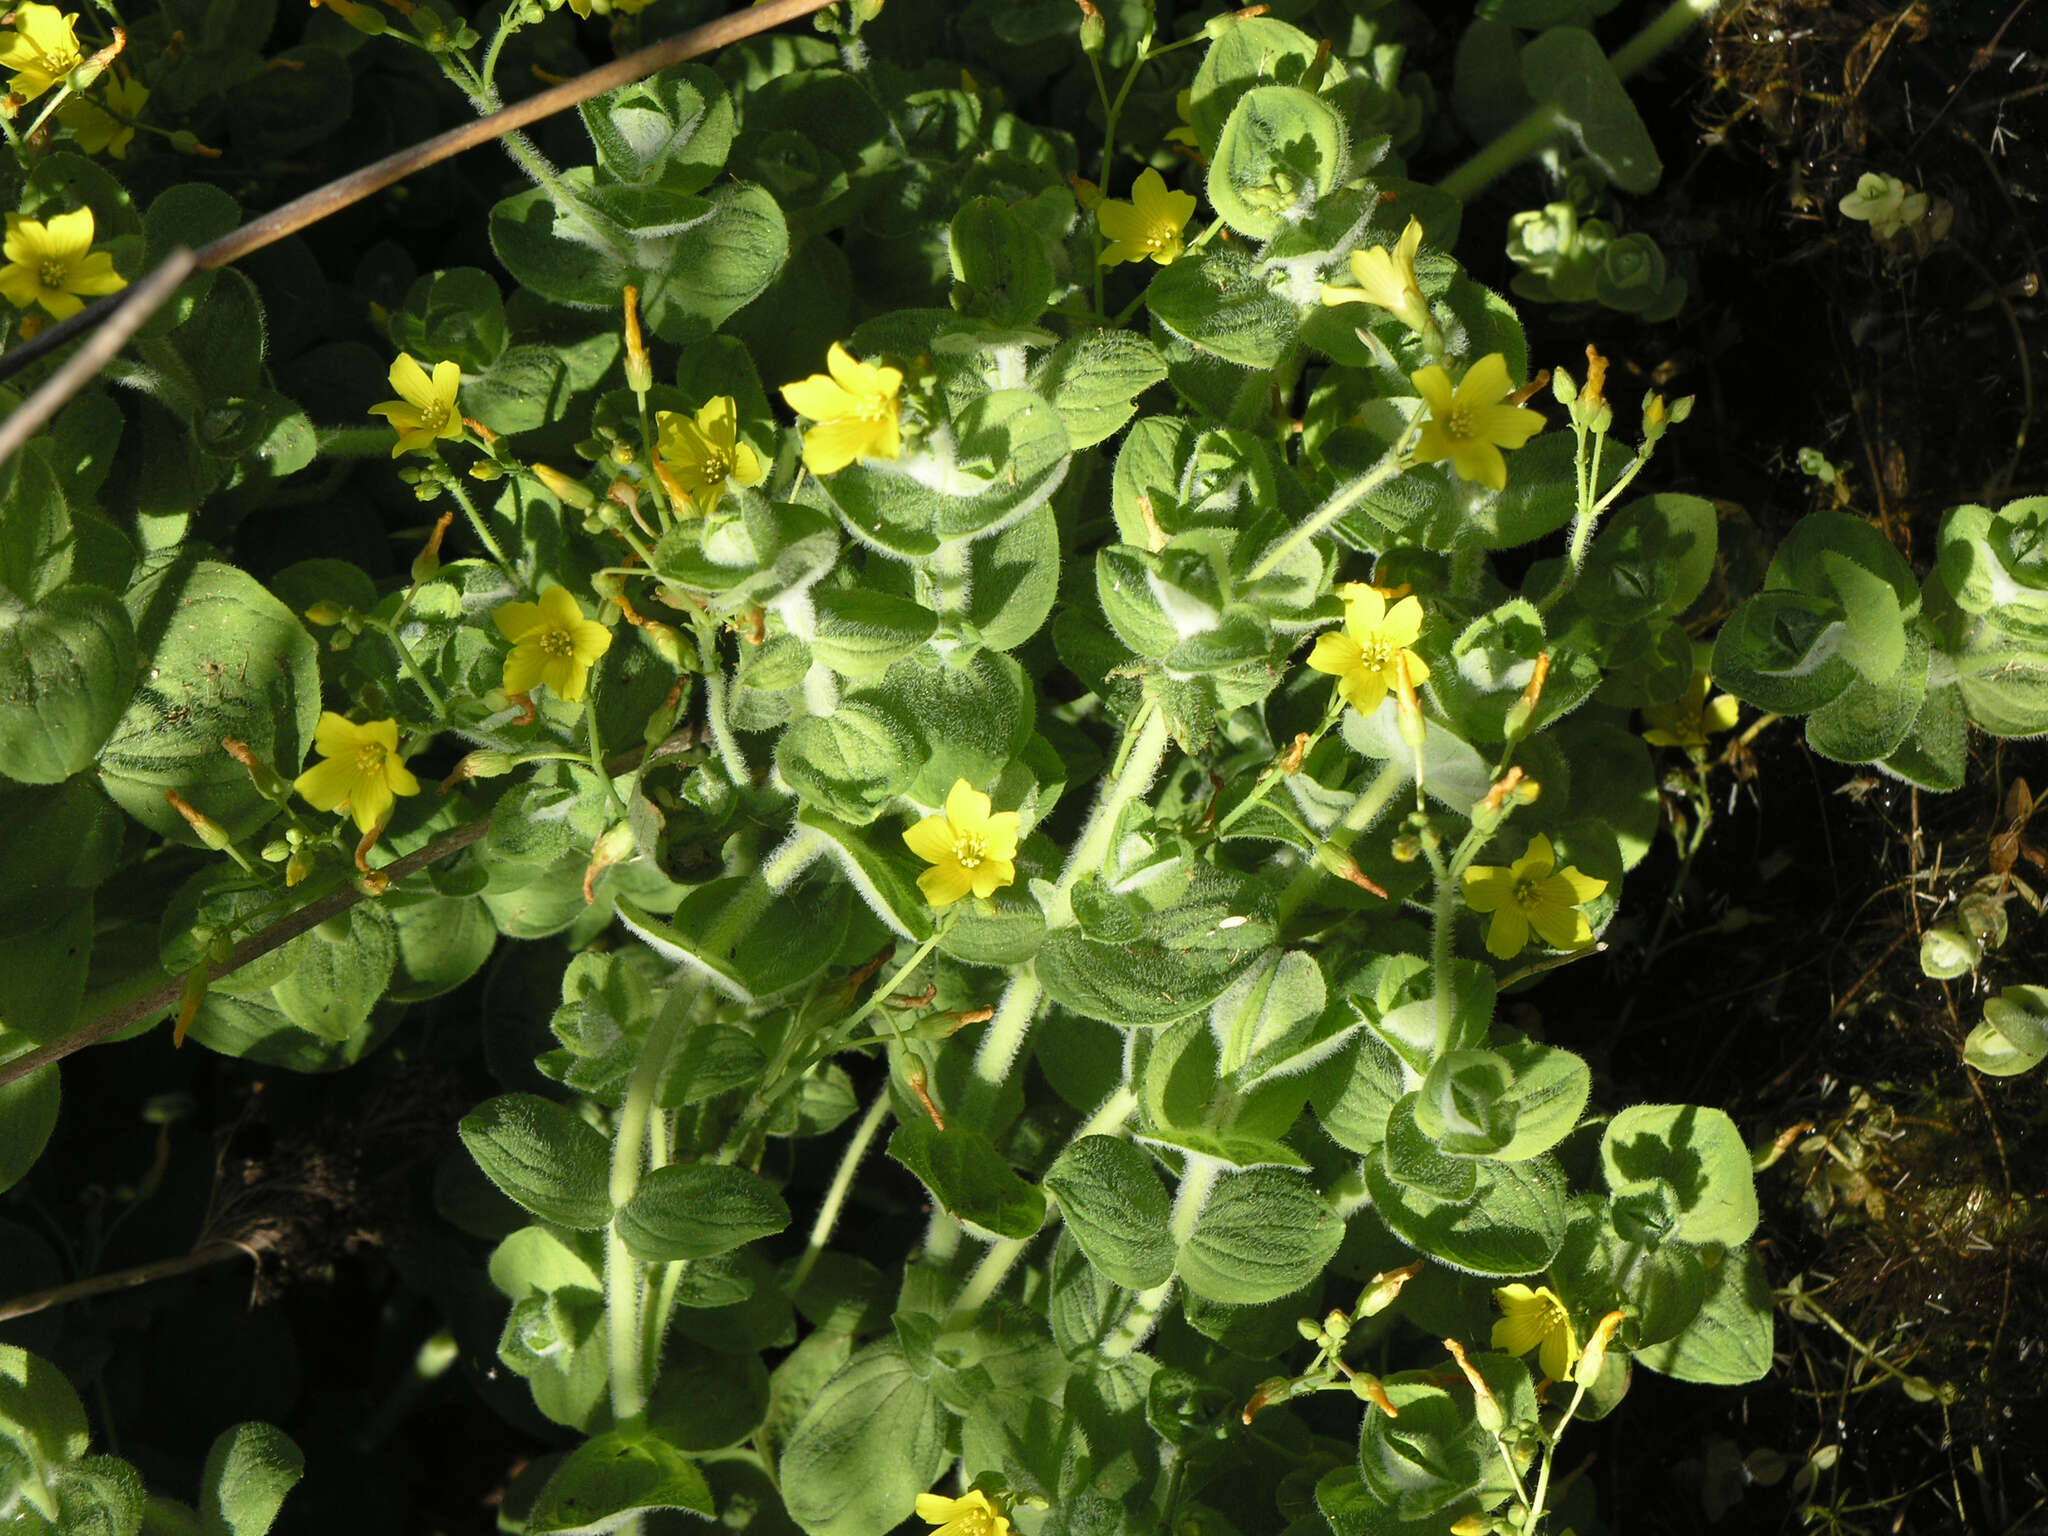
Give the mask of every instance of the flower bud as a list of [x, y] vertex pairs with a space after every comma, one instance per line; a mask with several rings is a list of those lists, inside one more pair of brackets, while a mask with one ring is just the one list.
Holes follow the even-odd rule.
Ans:
[[304, 611], [304, 619], [317, 626], [328, 627], [346, 623], [352, 611], [343, 605], [329, 600], [321, 600]]
[[1578, 1387], [1590, 1389], [1599, 1376], [1608, 1346], [1626, 1314], [1617, 1309], [1607, 1314], [1600, 1320], [1574, 1369], [1573, 1380]]
[[597, 505], [596, 495], [578, 481], [543, 463], [536, 463], [530, 466], [531, 471], [551, 495], [564, 505], [586, 513]]
[[175, 1020], [173, 1042], [175, 1048], [182, 1047], [188, 1031], [206, 995], [210, 975], [208, 965], [203, 962], [184, 975], [179, 1008]]
[[1358, 1316], [1367, 1318], [1375, 1316], [1393, 1304], [1406, 1284], [1420, 1273], [1425, 1266], [1425, 1261], [1418, 1260], [1405, 1267], [1376, 1274], [1357, 1308]]
[[441, 567], [440, 552], [442, 541], [454, 518], [454, 512], [450, 511], [441, 515], [435, 524], [424, 546], [412, 563], [410, 575], [415, 586], [434, 579]]
[[191, 827], [203, 845], [215, 851], [230, 849], [233, 840], [227, 830], [192, 806], [173, 790], [165, 790], [165, 799]]
[[1527, 734], [1534, 720], [1551, 664], [1550, 652], [1540, 652], [1534, 663], [1530, 680], [1517, 700], [1508, 710], [1505, 721], [1505, 740], [1511, 744], [1518, 742]]
[[368, 36], [379, 36], [387, 30], [387, 23], [382, 14], [369, 5], [356, 4], [354, 0], [311, 0], [315, 6], [324, 5], [349, 26]]
[[1400, 834], [1392, 840], [1390, 851], [1396, 862], [1403, 864], [1413, 863], [1421, 854], [1420, 840], [1414, 834]]
[[643, 396], [651, 390], [653, 382], [651, 360], [644, 343], [639, 312], [639, 295], [637, 287], [628, 284], [624, 289], [623, 304], [625, 339], [625, 373], [628, 386], [637, 396]]
[[1462, 1345], [1457, 1340], [1445, 1339], [1444, 1344], [1472, 1388], [1474, 1395], [1475, 1417], [1480, 1425], [1488, 1434], [1497, 1436], [1505, 1426], [1505, 1414], [1500, 1404], [1482, 1375], [1470, 1362]]
[[1080, 45], [1084, 54], [1092, 56], [1100, 54], [1104, 46], [1106, 33], [1106, 22], [1100, 10], [1089, 0], [1076, 0], [1082, 14], [1079, 32]]
[[265, 798], [279, 804], [285, 803], [291, 795], [291, 787], [244, 743], [232, 736], [222, 739], [222, 748], [244, 768], [257, 792]]
[[648, 619], [638, 627], [643, 638], [662, 660], [678, 672], [694, 670], [691, 661], [686, 657], [680, 633], [671, 626]]
[[484, 483], [491, 483], [503, 478], [504, 472], [499, 466], [488, 460], [479, 460], [469, 466], [467, 473], [474, 480]]

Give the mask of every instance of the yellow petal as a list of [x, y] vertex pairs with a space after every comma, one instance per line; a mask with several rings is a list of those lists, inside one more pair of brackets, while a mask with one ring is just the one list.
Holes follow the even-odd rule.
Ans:
[[923, 872], [918, 879], [919, 888], [933, 907], [940, 908], [953, 904], [969, 894], [973, 884], [972, 875], [955, 860], [949, 857], [948, 861]]
[[1138, 209], [1131, 203], [1107, 198], [1097, 209], [1098, 227], [1105, 236], [1116, 242], [1128, 242], [1142, 244], [1149, 232], [1147, 224]]
[[938, 864], [953, 858], [956, 841], [950, 822], [944, 815], [932, 815], [924, 818], [903, 832], [903, 841], [912, 853], [929, 864]]
[[394, 803], [391, 790], [382, 773], [357, 776], [348, 801], [348, 811], [360, 831], [367, 835], [388, 817]]
[[548, 626], [544, 610], [539, 604], [520, 601], [512, 601], [500, 605], [492, 611], [493, 622], [504, 637], [516, 645], [528, 640]]
[[[1020, 820], [1019, 813], [1012, 811], [992, 814], [988, 819], [982, 832], [985, 855], [992, 860], [1008, 861], [1014, 859], [1018, 844]], [[1005, 882], [1015, 877], [1013, 871]]]
[[1384, 675], [1361, 666], [1341, 678], [1338, 684], [1340, 695], [1363, 715], [1370, 715], [1378, 709], [1388, 693], [1388, 682]]
[[958, 778], [948, 793], [945, 808], [946, 817], [957, 833], [963, 836], [980, 836], [990, 820], [992, 805], [990, 797], [978, 790], [966, 779]]
[[94, 239], [95, 221], [90, 207], [83, 207], [56, 216], [47, 221], [47, 253], [58, 260], [72, 261], [82, 257], [89, 249]]
[[365, 728], [332, 711], [323, 711], [316, 725], [314, 737], [315, 750], [323, 756], [336, 757], [351, 754], [357, 748], [371, 740]]
[[1350, 584], [1351, 590], [1346, 597], [1345, 630], [1362, 643], [1367, 642], [1381, 626], [1388, 612], [1384, 597], [1376, 588], [1362, 584]]
[[941, 1524], [952, 1518], [961, 1501], [932, 1493], [920, 1493], [916, 1499], [916, 1514], [919, 1519], [932, 1524]]
[[1720, 694], [1706, 707], [1703, 717], [1703, 730], [1705, 734], [1717, 734], [1733, 729], [1739, 718], [1739, 702], [1732, 694]]
[[1386, 610], [1378, 625], [1380, 636], [1390, 645], [1397, 648], [1410, 648], [1418, 638], [1424, 617], [1424, 611], [1417, 597], [1409, 596], [1402, 599]]
[[1472, 408], [1473, 429], [1477, 437], [1506, 449], [1520, 449], [1546, 425], [1541, 414], [1528, 408], [1497, 404]]
[[1542, 879], [1550, 874], [1555, 864], [1554, 849], [1546, 834], [1538, 833], [1531, 838], [1523, 855], [1512, 863], [1513, 876], [1517, 880]]
[[385, 764], [385, 778], [393, 794], [400, 796], [413, 796], [421, 792], [417, 777], [395, 756]]
[[502, 686], [507, 693], [527, 694], [542, 683], [549, 657], [537, 644], [521, 644], [514, 647], [504, 663]]
[[1428, 681], [1431, 673], [1427, 663], [1413, 650], [1403, 649], [1400, 654], [1406, 657], [1410, 684], [1418, 688]]
[[549, 628], [566, 630], [583, 621], [584, 615], [574, 595], [565, 586], [553, 585], [541, 590], [538, 606]]
[[1507, 478], [1505, 459], [1497, 447], [1482, 440], [1451, 440], [1450, 452], [1440, 456], [1449, 458], [1454, 470], [1463, 478], [1476, 484], [1484, 485], [1497, 492], [1505, 489]]
[[613, 637], [611, 631], [603, 625], [591, 620], [579, 620], [569, 628], [573, 656], [577, 664], [586, 669], [592, 667], [610, 648]]
[[1574, 866], [1568, 866], [1553, 877], [1569, 894], [1569, 905], [1583, 905], [1598, 897], [1608, 888], [1607, 880], [1588, 875]]
[[1313, 670], [1333, 676], [1344, 677], [1359, 667], [1362, 660], [1362, 648], [1359, 641], [1344, 633], [1333, 631], [1319, 635], [1306, 664]]
[[1514, 902], [1508, 900], [1492, 916], [1484, 942], [1489, 953], [1502, 960], [1512, 959], [1526, 947], [1530, 928], [1527, 919]]
[[973, 894], [978, 898], [986, 899], [996, 890], [1007, 886], [1015, 881], [1015, 866], [1010, 860], [987, 857], [971, 872]]
[[803, 457], [805, 466], [819, 476], [835, 473], [864, 456], [876, 437], [875, 423], [851, 419], [818, 422], [803, 433]]
[[1558, 949], [1573, 950], [1588, 947], [1594, 940], [1588, 919], [1579, 910], [1540, 898], [1527, 916], [1528, 920], [1544, 943]]
[[570, 703], [580, 702], [586, 690], [589, 668], [578, 664], [573, 656], [548, 655], [541, 680], [558, 698]]
[[305, 771], [294, 780], [293, 789], [317, 810], [332, 811], [349, 797], [355, 781], [354, 765], [346, 759], [329, 757]]
[[1462, 891], [1466, 904], [1478, 913], [1494, 912], [1508, 902], [1514, 883], [1514, 875], [1509, 869], [1497, 866], [1471, 866], [1465, 871], [1462, 880]]
[[1450, 416], [1453, 408], [1454, 392], [1448, 375], [1442, 367], [1432, 364], [1411, 376], [1411, 380], [1419, 395], [1426, 403], [1432, 417], [1438, 422]]
[[127, 280], [114, 269], [112, 256], [105, 252], [91, 252], [75, 263], [64, 284], [72, 293], [96, 296], [115, 292], [127, 286]]
[[1490, 353], [1475, 362], [1458, 384], [1455, 394], [1455, 406], [1467, 409], [1497, 404], [1512, 388], [1503, 353]]
[[388, 371], [388, 381], [403, 399], [423, 412], [433, 404], [432, 381], [418, 362], [408, 353], [400, 353]]

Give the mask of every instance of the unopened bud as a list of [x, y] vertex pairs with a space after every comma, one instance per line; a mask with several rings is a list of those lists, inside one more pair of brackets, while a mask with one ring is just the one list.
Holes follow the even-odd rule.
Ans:
[[1577, 1386], [1589, 1389], [1593, 1386], [1602, 1368], [1608, 1347], [1626, 1314], [1617, 1309], [1605, 1315], [1597, 1325], [1574, 1370], [1573, 1379]]
[[1407, 651], [1396, 651], [1394, 660], [1395, 686], [1397, 701], [1397, 725], [1402, 739], [1416, 755], [1418, 782], [1422, 775], [1422, 754], [1426, 738], [1426, 724], [1410, 673]]
[[589, 489], [573, 478], [543, 463], [536, 463], [530, 466], [532, 473], [560, 503], [587, 513], [597, 505], [597, 498]]
[[1405, 1267], [1375, 1274], [1366, 1293], [1358, 1305], [1357, 1312], [1360, 1317], [1374, 1317], [1394, 1303], [1407, 1283], [1421, 1273], [1426, 1261], [1418, 1260]]
[[1242, 1411], [1241, 1418], [1245, 1425], [1250, 1425], [1257, 1413], [1274, 1403], [1284, 1401], [1292, 1395], [1293, 1381], [1288, 1377], [1274, 1377], [1260, 1383]]
[[1352, 1321], [1341, 1309], [1333, 1309], [1325, 1315], [1322, 1325], [1323, 1333], [1334, 1343], [1340, 1344], [1348, 1335]]
[[169, 143], [175, 152], [201, 158], [218, 159], [224, 154], [220, 149], [204, 145], [192, 131], [180, 129], [169, 134]]
[[328, 600], [321, 600], [304, 611], [304, 619], [317, 626], [324, 627], [346, 624], [353, 611], [341, 604]]
[[1203, 35], [1212, 42], [1224, 36], [1239, 22], [1266, 14], [1270, 7], [1265, 4], [1258, 4], [1210, 18], [1203, 28]]
[[637, 287], [628, 284], [624, 289], [623, 304], [625, 339], [625, 373], [628, 386], [636, 395], [643, 396], [651, 390], [653, 381], [652, 365], [643, 339], [639, 311], [639, 293]]
[[285, 877], [287, 888], [295, 887], [306, 879], [313, 870], [314, 862], [310, 853], [305, 847], [297, 847], [292, 853], [286, 864]]
[[473, 779], [487, 779], [497, 777], [509, 772], [517, 765], [517, 760], [511, 754], [493, 749], [479, 749], [464, 756], [440, 785], [440, 793], [446, 794], [461, 783]]
[[1083, 53], [1091, 56], [1100, 54], [1104, 45], [1106, 33], [1106, 22], [1100, 10], [1088, 0], [1075, 0], [1083, 15], [1078, 36]]
[[686, 655], [680, 633], [671, 626], [647, 619], [639, 627], [639, 633], [661, 659], [678, 672], [692, 671], [692, 664]]
[[1607, 359], [1600, 354], [1592, 344], [1587, 345], [1586, 352], [1588, 367], [1587, 381], [1581, 394], [1581, 400], [1588, 409], [1604, 402], [1604, 384], [1609, 364]]
[[1510, 744], [1520, 741], [1527, 733], [1533, 724], [1551, 664], [1550, 652], [1540, 652], [1534, 663], [1530, 680], [1517, 700], [1508, 710], [1505, 723], [1505, 737]]
[[1642, 416], [1645, 435], [1654, 435], [1662, 430], [1669, 420], [1669, 411], [1663, 398], [1652, 391], [1646, 394], [1642, 408]]
[[1386, 1392], [1384, 1385], [1378, 1377], [1368, 1372], [1355, 1372], [1350, 1379], [1350, 1385], [1354, 1395], [1376, 1407], [1390, 1418], [1399, 1418], [1399, 1411]]
[[182, 1047], [189, 1029], [206, 995], [209, 979], [209, 967], [203, 962], [184, 975], [181, 991], [180, 1005], [175, 1020], [173, 1042], [175, 1048]]
[[1420, 857], [1421, 849], [1419, 838], [1412, 834], [1401, 834], [1392, 839], [1390, 853], [1397, 863], [1410, 864]]
[[230, 848], [233, 840], [227, 830], [192, 806], [174, 790], [166, 790], [164, 794], [167, 801], [189, 825], [204, 845], [210, 849], [220, 851]]
[[1578, 391], [1575, 381], [1568, 371], [1561, 367], [1555, 370], [1552, 380], [1552, 389], [1554, 397], [1560, 404], [1569, 407], [1578, 399]]
[[1470, 1385], [1474, 1393], [1475, 1417], [1480, 1425], [1488, 1434], [1497, 1436], [1505, 1426], [1505, 1416], [1500, 1404], [1482, 1375], [1470, 1362], [1462, 1345], [1457, 1340], [1445, 1339], [1444, 1344]]
[[1297, 1334], [1306, 1341], [1315, 1342], [1321, 1338], [1323, 1328], [1314, 1318], [1297, 1318], [1296, 1324]]
[[221, 743], [224, 750], [244, 768], [257, 792], [265, 798], [280, 804], [288, 800], [291, 793], [291, 787], [245, 743], [233, 737], [225, 737]]
[[582, 886], [582, 893], [586, 906], [594, 902], [594, 884], [598, 877], [607, 869], [628, 859], [634, 854], [636, 846], [632, 829], [628, 823], [620, 822], [600, 836], [593, 847], [592, 857], [586, 868]]
[[369, 36], [382, 35], [387, 29], [385, 18], [371, 6], [358, 4], [353, 0], [311, 0], [315, 6], [324, 5], [352, 28]]
[[504, 472], [498, 465], [489, 460], [479, 460], [469, 466], [467, 473], [474, 480], [485, 483], [491, 483], [503, 478]]
[[433, 579], [441, 569], [440, 550], [443, 539], [455, 516], [452, 510], [441, 515], [435, 524], [424, 546], [411, 565], [411, 578], [415, 585], [422, 584]]

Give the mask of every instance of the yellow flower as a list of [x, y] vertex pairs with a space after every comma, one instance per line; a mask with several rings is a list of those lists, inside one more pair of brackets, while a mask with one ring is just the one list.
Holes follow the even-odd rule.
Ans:
[[9, 91], [30, 102], [60, 82], [82, 63], [84, 54], [73, 27], [78, 15], [62, 13], [56, 6], [30, 1], [15, 8], [13, 19], [16, 29], [4, 50], [0, 50], [0, 66], [15, 71], [9, 83]]
[[507, 693], [525, 694], [543, 683], [562, 701], [573, 703], [583, 699], [591, 666], [608, 651], [613, 636], [607, 628], [585, 618], [575, 597], [565, 587], [552, 586], [541, 592], [538, 603], [511, 602], [500, 605], [491, 614], [498, 629], [514, 646], [504, 666], [503, 686]]
[[0, 294], [22, 310], [39, 303], [54, 319], [66, 319], [84, 308], [83, 296], [101, 296], [118, 291], [128, 284], [114, 269], [111, 255], [91, 250], [95, 229], [91, 208], [82, 208], [53, 217], [46, 223], [9, 212], [5, 219], [4, 253], [8, 264], [0, 269]]
[[1539, 833], [1531, 839], [1525, 853], [1509, 867], [1471, 866], [1463, 875], [1463, 897], [1475, 912], [1494, 914], [1484, 941], [1489, 952], [1499, 959], [1511, 959], [1527, 945], [1531, 930], [1546, 943], [1558, 949], [1582, 949], [1594, 941], [1590, 926], [1580, 907], [1603, 893], [1608, 882], [1585, 874], [1573, 866], [1554, 872], [1554, 851], [1548, 837]]
[[1198, 147], [1198, 140], [1191, 123], [1191, 89], [1177, 92], [1175, 107], [1179, 125], [1164, 134], [1165, 141], [1186, 145], [1191, 148]]
[[1499, 491], [1506, 486], [1506, 465], [1501, 449], [1519, 449], [1544, 426], [1542, 417], [1532, 409], [1500, 403], [1512, 390], [1502, 353], [1492, 353], [1474, 363], [1454, 391], [1444, 368], [1432, 364], [1412, 376], [1413, 384], [1429, 408], [1430, 418], [1423, 424], [1415, 451], [1416, 463], [1448, 461], [1460, 476]]
[[396, 796], [418, 795], [421, 786], [399, 756], [397, 724], [393, 718], [356, 724], [336, 713], [323, 712], [316, 728], [314, 746], [324, 760], [298, 776], [293, 789], [318, 810], [347, 809], [361, 833], [369, 834], [388, 818]]
[[992, 801], [963, 778], [957, 780], [948, 795], [944, 814], [925, 818], [901, 834], [908, 849], [932, 866], [918, 877], [920, 888], [935, 908], [947, 907], [970, 893], [981, 899], [1014, 882], [1019, 820], [1018, 812], [991, 813]]
[[1010, 1524], [982, 1491], [977, 1489], [958, 1499], [931, 1493], [919, 1494], [916, 1501], [916, 1513], [919, 1519], [939, 1528], [932, 1536], [1008, 1536]]
[[1531, 1288], [1518, 1282], [1495, 1289], [1494, 1296], [1504, 1315], [1492, 1328], [1491, 1343], [1494, 1349], [1518, 1356], [1538, 1347], [1539, 1364], [1545, 1375], [1555, 1381], [1565, 1381], [1580, 1352], [1569, 1314], [1560, 1298], [1548, 1287]]
[[1726, 732], [1736, 726], [1740, 705], [1734, 696], [1724, 693], [1708, 700], [1711, 678], [1705, 671], [1695, 671], [1685, 696], [1676, 702], [1645, 706], [1643, 713], [1648, 729], [1643, 732], [1643, 739], [1650, 745], [1691, 749], [1705, 748], [1710, 735]]
[[71, 131], [80, 149], [88, 155], [103, 152], [116, 159], [123, 159], [136, 131], [135, 125], [151, 93], [139, 80], [118, 70], [108, 76], [105, 101], [111, 112], [89, 99], [75, 96], [58, 109], [57, 120]]
[[1429, 668], [1412, 649], [1423, 621], [1423, 608], [1415, 596], [1404, 597], [1389, 607], [1382, 592], [1365, 583], [1346, 583], [1338, 588], [1346, 607], [1343, 630], [1321, 634], [1307, 661], [1310, 668], [1336, 677], [1341, 696], [1364, 715], [1377, 709], [1395, 681], [1396, 657], [1407, 655], [1410, 683], [1418, 685], [1429, 679]]
[[894, 367], [859, 362], [835, 341], [828, 354], [829, 376], [816, 374], [781, 387], [781, 395], [794, 411], [816, 423], [804, 433], [804, 464], [816, 475], [830, 474], [861, 458], [897, 459], [901, 453], [898, 395], [904, 376]]
[[692, 419], [683, 413], [662, 411], [656, 417], [658, 432], [657, 456], [671, 490], [686, 498], [701, 515], [712, 514], [729, 480], [741, 486], [755, 485], [762, 477], [761, 465], [752, 448], [737, 439], [736, 403], [732, 396], [719, 396], [707, 402]]
[[436, 439], [460, 439], [464, 429], [457, 398], [461, 376], [460, 365], [448, 359], [435, 364], [431, 378], [411, 354], [401, 353], [388, 372], [388, 381], [402, 398], [370, 407], [368, 414], [382, 415], [399, 434], [391, 455], [395, 458], [409, 451], [429, 452]]
[[1358, 287], [1324, 285], [1321, 290], [1321, 301], [1326, 307], [1362, 301], [1389, 310], [1419, 334], [1427, 328], [1432, 318], [1416, 277], [1414, 263], [1424, 231], [1418, 220], [1411, 216], [1393, 252], [1377, 247], [1351, 253], [1349, 262]]
[[1101, 253], [1100, 264], [1107, 267], [1148, 258], [1161, 265], [1171, 264], [1184, 250], [1182, 231], [1198, 205], [1193, 194], [1168, 189], [1158, 171], [1147, 168], [1135, 181], [1131, 203], [1107, 198], [1096, 209], [1099, 230], [1110, 242]]

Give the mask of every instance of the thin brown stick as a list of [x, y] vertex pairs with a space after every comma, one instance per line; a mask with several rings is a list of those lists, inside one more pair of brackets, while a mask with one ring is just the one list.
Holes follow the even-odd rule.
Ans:
[[[828, 6], [835, 0], [768, 0], [649, 46], [478, 119], [397, 152], [290, 201], [200, 249], [197, 266], [206, 271], [225, 265], [312, 225], [422, 169], [672, 65], [711, 52]], [[132, 287], [96, 301], [81, 312], [0, 355], [0, 380], [101, 323], [131, 299]]]
[[69, 399], [114, 358], [135, 332], [160, 308], [197, 265], [193, 252], [181, 247], [174, 250], [144, 282], [130, 288], [128, 302], [0, 424], [0, 463], [4, 463], [56, 414]]
[[[133, 1026], [176, 1008], [183, 994], [183, 978], [177, 978], [126, 1004], [120, 1005], [22, 1056], [0, 1064], [0, 1087]], [[342, 886], [237, 944], [228, 960], [210, 969], [209, 982], [253, 962], [366, 898], [355, 886]], [[419, 850], [376, 871], [388, 881], [397, 882], [479, 841], [488, 829], [488, 818], [455, 829]]]
[[251, 1257], [250, 1251], [237, 1243], [213, 1240], [183, 1256], [146, 1263], [18, 1296], [0, 1304], [0, 1323], [71, 1302], [147, 1284], [240, 1257]]

